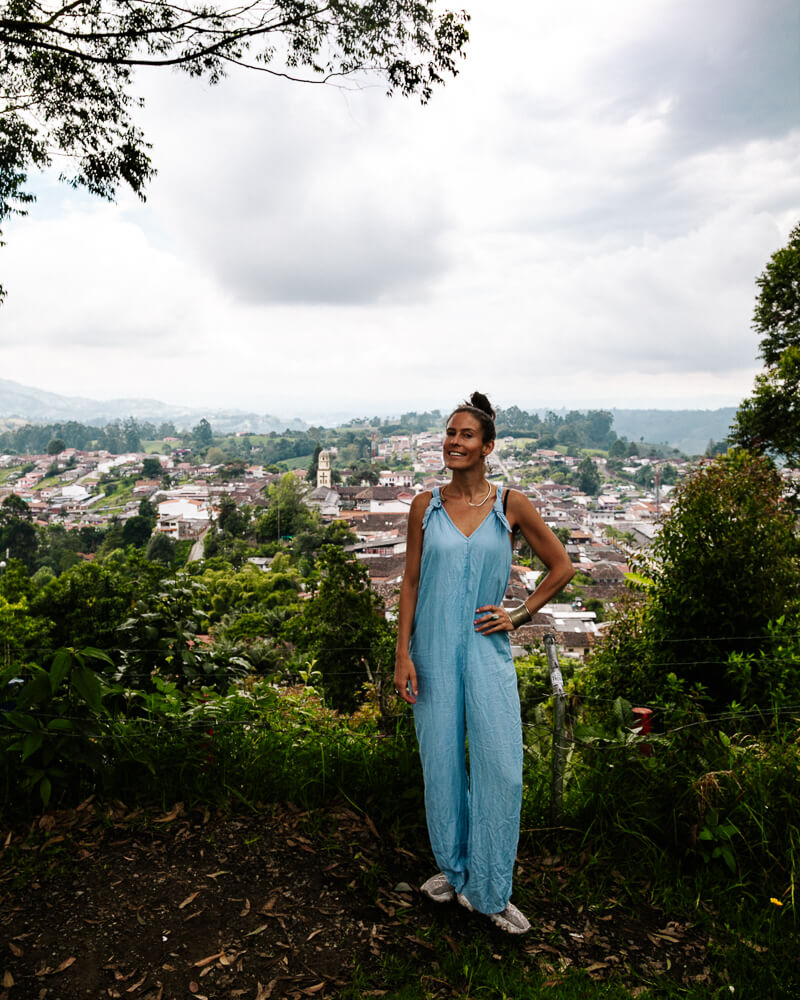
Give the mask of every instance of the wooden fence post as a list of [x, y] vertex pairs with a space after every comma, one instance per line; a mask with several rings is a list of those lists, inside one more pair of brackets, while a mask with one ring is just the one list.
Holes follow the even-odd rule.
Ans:
[[544, 637], [545, 648], [549, 669], [554, 704], [553, 719], [553, 758], [551, 792], [551, 825], [560, 825], [563, 813], [563, 790], [565, 762], [567, 748], [564, 733], [566, 699], [556, 646], [555, 636], [551, 634]]

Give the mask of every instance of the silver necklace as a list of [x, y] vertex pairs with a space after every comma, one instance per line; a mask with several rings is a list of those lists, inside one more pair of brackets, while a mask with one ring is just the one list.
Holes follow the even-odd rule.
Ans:
[[[466, 503], [471, 507], [476, 508], [483, 506], [483, 505], [489, 497], [492, 489], [491, 484], [489, 485], [487, 493], [482, 500], [478, 503], [473, 503], [468, 500], [464, 498]], [[443, 493], [446, 487], [443, 487], [441, 492]]]

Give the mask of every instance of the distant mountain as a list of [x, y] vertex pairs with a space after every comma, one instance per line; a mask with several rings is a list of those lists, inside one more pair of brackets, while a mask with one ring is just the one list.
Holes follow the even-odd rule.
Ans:
[[111, 421], [133, 417], [140, 421], [150, 421], [156, 424], [167, 421], [173, 422], [178, 430], [191, 429], [205, 416], [217, 432], [230, 433], [245, 431], [252, 433], [264, 433], [307, 429], [307, 424], [298, 418], [288, 420], [267, 414], [260, 414], [232, 409], [211, 410], [176, 406], [150, 399], [120, 399], [100, 401], [79, 397], [63, 396], [0, 378], [0, 419], [7, 418], [9, 423], [16, 424], [20, 421], [34, 423], [46, 423], [71, 420], [94, 426], [101, 426]]
[[666, 443], [688, 455], [700, 455], [704, 453], [710, 440], [718, 442], [726, 438], [737, 407], [726, 407], [713, 410], [685, 410], [615, 409], [611, 411], [614, 417], [613, 428], [618, 435], [632, 441], [644, 440], [649, 443]]
[[[178, 430], [191, 429], [204, 417], [209, 420], [216, 432], [225, 433], [245, 432], [264, 433], [308, 429], [309, 424], [299, 418], [288, 419], [233, 409], [214, 410], [175, 406], [155, 400], [135, 398], [100, 401], [79, 397], [62, 396], [0, 378], [0, 423], [16, 427], [20, 422], [43, 423], [72, 420], [95, 426], [101, 426], [111, 421], [130, 417], [159, 424], [164, 421], [172, 421]], [[613, 409], [613, 430], [629, 440], [668, 444], [689, 455], [703, 454], [710, 440], [719, 441], [726, 438], [736, 407], [711, 410]], [[330, 414], [323, 425], [334, 426], [351, 418], [349, 414], [338, 414], [340, 421]]]

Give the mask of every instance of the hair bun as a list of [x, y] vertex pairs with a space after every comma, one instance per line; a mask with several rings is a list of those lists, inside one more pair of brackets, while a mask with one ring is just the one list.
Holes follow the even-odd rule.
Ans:
[[495, 418], [495, 411], [487, 397], [483, 394], [476, 391], [471, 394], [469, 404], [477, 409], [481, 410], [489, 415], [493, 421]]

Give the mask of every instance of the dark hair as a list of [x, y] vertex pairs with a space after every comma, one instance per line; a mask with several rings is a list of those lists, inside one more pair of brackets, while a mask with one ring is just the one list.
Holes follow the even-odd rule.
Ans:
[[448, 418], [448, 425], [450, 420], [456, 413], [463, 412], [471, 413], [481, 423], [483, 443], [494, 441], [496, 437], [495, 422], [495, 411], [487, 397], [479, 392], [473, 392], [469, 399], [454, 409]]

